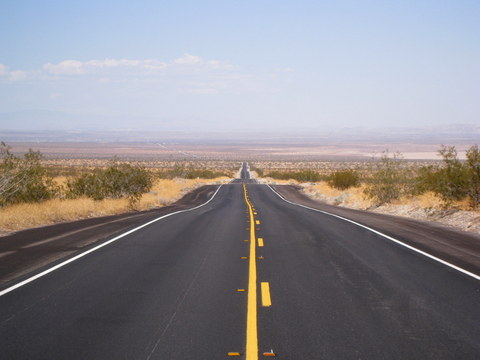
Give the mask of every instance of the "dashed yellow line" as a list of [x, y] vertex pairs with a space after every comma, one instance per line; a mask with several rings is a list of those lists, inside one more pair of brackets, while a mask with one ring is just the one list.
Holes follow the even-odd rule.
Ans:
[[271, 300], [269, 283], [267, 282], [261, 282], [261, 290], [262, 306], [267, 307], [271, 306], [272, 304]]
[[264, 246], [264, 242], [263, 238], [258, 238], [258, 245], [259, 247], [263, 247]]

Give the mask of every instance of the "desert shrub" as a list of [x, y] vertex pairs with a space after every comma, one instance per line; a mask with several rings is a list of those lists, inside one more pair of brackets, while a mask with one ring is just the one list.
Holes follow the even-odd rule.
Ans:
[[468, 182], [467, 195], [473, 208], [477, 208], [480, 204], [480, 151], [477, 144], [468, 149], [466, 153], [467, 161], [466, 160], [467, 174]]
[[101, 200], [107, 198], [128, 198], [132, 205], [138, 201], [142, 195], [150, 190], [153, 184], [153, 179], [151, 174], [144, 167], [127, 164], [120, 164], [114, 161], [107, 169], [97, 169], [92, 173], [80, 175], [67, 183], [67, 193], [69, 197], [73, 198], [81, 196], [86, 196], [95, 200]]
[[435, 191], [442, 196], [445, 201], [449, 202], [453, 200], [461, 200], [467, 195], [468, 177], [467, 170], [463, 163], [458, 159], [456, 150], [454, 146], [442, 146], [443, 147], [439, 150], [439, 154], [443, 157], [444, 167], [437, 171], [436, 176], [437, 181]]
[[12, 154], [9, 147], [1, 141], [0, 146], [0, 154], [1, 158], [0, 169], [0, 206], [19, 203], [30, 202], [38, 202], [53, 198], [58, 192], [58, 188], [54, 185], [53, 180], [47, 173], [46, 168], [41, 164], [42, 154], [38, 151], [29, 150], [22, 158], [17, 157]]
[[315, 171], [311, 170], [301, 170], [303, 171], [292, 172], [272, 171], [268, 173], [268, 176], [275, 179], [286, 180], [296, 180], [299, 182], [317, 182], [322, 180], [320, 174]]
[[163, 179], [183, 178], [186, 179], [195, 179], [199, 178], [206, 179], [212, 179], [224, 176], [229, 176], [223, 172], [216, 171], [205, 169], [194, 169], [193, 167], [175, 166], [173, 169], [162, 171], [157, 175]]
[[466, 153], [467, 161], [462, 161], [458, 159], [457, 152], [454, 146], [442, 146], [439, 152], [443, 159], [443, 167], [437, 167], [432, 166], [420, 168], [415, 187], [418, 193], [432, 191], [441, 197], [445, 204], [450, 204], [454, 201], [460, 200], [468, 198], [472, 207], [477, 208], [480, 204], [480, 152], [477, 145], [470, 147]]
[[413, 185], [411, 189], [411, 195], [415, 196], [430, 191], [436, 192], [437, 184], [438, 183], [437, 178], [438, 166], [428, 165], [430, 166], [423, 166], [418, 169], [417, 174], [413, 182]]
[[378, 205], [388, 203], [399, 198], [406, 193], [405, 185], [407, 181], [406, 171], [403, 168], [403, 160], [401, 154], [397, 153], [392, 156], [386, 151], [385, 151], [379, 161], [373, 162], [372, 174], [368, 179], [368, 184], [364, 191], [364, 194]]
[[337, 171], [330, 175], [328, 181], [329, 185], [337, 189], [342, 190], [349, 189], [347, 188], [358, 186], [360, 181], [359, 175], [356, 171], [352, 170], [346, 170], [342, 171]]

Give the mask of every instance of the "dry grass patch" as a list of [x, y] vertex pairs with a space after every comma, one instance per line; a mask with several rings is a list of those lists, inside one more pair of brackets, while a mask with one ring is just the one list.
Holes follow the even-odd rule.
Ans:
[[[88, 198], [68, 199], [54, 199], [39, 203], [30, 203], [13, 205], [0, 208], [0, 234], [5, 234], [9, 232], [35, 227], [43, 226], [56, 223], [94, 217], [119, 214], [135, 210], [145, 210], [167, 205], [176, 201], [188, 192], [203, 185], [226, 182], [230, 180], [229, 178], [219, 178], [211, 180], [197, 179], [193, 180], [177, 179], [162, 179], [155, 182], [151, 192], [143, 195], [139, 202], [135, 205], [134, 209], [131, 208], [127, 199], [108, 199], [97, 201]], [[64, 185], [67, 178], [59, 177], [54, 180], [59, 185]]]
[[42, 226], [55, 223], [92, 217], [117, 214], [128, 210], [128, 200], [122, 199], [96, 201], [86, 198], [64, 200], [60, 199], [54, 199], [39, 203], [27, 203], [8, 206], [0, 209], [0, 231], [3, 232], [15, 231], [28, 228]]
[[315, 184], [303, 184], [304, 192], [312, 198], [324, 201], [331, 204], [361, 209], [365, 209], [369, 208], [373, 205], [372, 201], [366, 198], [364, 194], [364, 185], [357, 187], [352, 187], [346, 190], [339, 190], [331, 187], [327, 182], [323, 181]]
[[386, 204], [377, 207], [371, 200], [366, 198], [363, 192], [365, 187], [364, 185], [343, 191], [334, 189], [325, 182], [321, 182], [316, 184], [302, 184], [305, 193], [312, 198], [331, 204], [358, 209], [368, 209], [375, 212], [411, 218], [426, 221], [435, 221], [462, 230], [480, 233], [480, 211], [471, 211], [467, 199], [450, 204], [448, 209], [445, 208], [445, 204], [440, 197], [436, 195], [432, 192], [428, 192], [417, 196], [405, 196]]
[[[321, 182], [314, 184], [302, 184], [305, 193], [315, 199], [321, 200], [331, 204], [360, 209], [367, 209], [376, 207], [373, 201], [365, 196], [364, 191], [366, 185], [363, 184], [357, 187], [352, 187], [346, 190], [338, 190], [332, 187], [326, 182]], [[415, 196], [404, 196], [399, 199], [393, 201], [386, 205], [395, 206], [409, 206], [413, 208], [431, 209], [444, 210], [445, 205], [441, 198], [432, 192], [428, 192]], [[463, 210], [469, 210], [469, 204], [467, 200], [454, 202], [451, 206], [456, 209]]]
[[201, 186], [209, 184], [215, 184], [226, 183], [232, 179], [225, 177], [220, 178], [212, 179], [183, 179], [179, 178], [171, 179], [163, 179], [157, 180], [149, 193], [144, 194], [136, 206], [136, 210], [144, 210], [167, 205], [172, 203], [178, 200], [188, 192]]

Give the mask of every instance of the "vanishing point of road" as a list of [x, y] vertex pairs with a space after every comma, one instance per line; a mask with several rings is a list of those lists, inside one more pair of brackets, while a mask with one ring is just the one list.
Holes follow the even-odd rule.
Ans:
[[344, 218], [287, 202], [273, 189], [250, 178], [247, 164], [243, 164], [240, 178], [214, 189], [207, 202], [193, 208], [164, 215], [145, 224], [129, 228], [127, 233], [104, 240], [24, 275], [0, 288], [0, 359], [264, 359], [480, 359], [480, 273], [440, 261], [392, 240], [389, 236]]

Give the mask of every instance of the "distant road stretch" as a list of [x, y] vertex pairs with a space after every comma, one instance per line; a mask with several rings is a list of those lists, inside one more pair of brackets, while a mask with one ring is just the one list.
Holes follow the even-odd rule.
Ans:
[[[269, 186], [256, 183], [250, 176], [247, 163], [242, 165], [241, 179], [211, 190], [208, 202], [191, 210], [181, 209], [150, 219], [148, 226], [130, 225], [128, 234], [115, 234], [4, 284], [0, 291], [0, 359], [220, 359], [239, 358], [254, 360], [268, 357], [290, 359], [480, 359], [480, 283], [474, 257], [465, 273], [393, 241], [378, 233], [344, 219], [286, 202]], [[402, 241], [424, 236], [420, 232], [406, 233], [403, 226], [397, 230]], [[380, 227], [390, 223], [374, 218]], [[41, 246], [55, 246], [53, 241]], [[0, 260], [9, 256], [5, 250]]]

